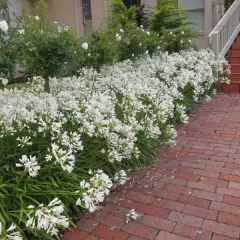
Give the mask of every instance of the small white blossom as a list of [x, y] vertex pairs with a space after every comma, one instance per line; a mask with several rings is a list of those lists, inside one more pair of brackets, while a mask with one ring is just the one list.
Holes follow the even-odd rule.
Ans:
[[126, 183], [127, 177], [127, 175], [125, 171], [123, 170], [122, 170], [118, 172], [114, 175], [114, 181], [118, 184], [122, 185]]
[[39, 16], [34, 16], [35, 20], [40, 20]]
[[25, 155], [24, 154], [20, 160], [19, 158], [20, 163], [16, 163], [16, 166], [19, 167], [25, 167], [25, 169], [29, 174], [32, 177], [36, 177], [38, 174], [39, 169], [40, 171], [40, 166], [39, 166], [35, 156], [31, 156], [31, 154], [29, 158]]
[[85, 50], [89, 49], [88, 48], [88, 43], [84, 42], [83, 44], [82, 42], [82, 48]]
[[5, 34], [8, 30], [8, 25], [6, 21], [4, 20], [2, 21], [0, 21], [0, 28]]
[[138, 216], [139, 218], [140, 215], [134, 210], [136, 209], [131, 209], [126, 215], [126, 223], [128, 223], [132, 220], [136, 220]]
[[121, 40], [121, 35], [117, 33], [116, 36], [116, 40], [119, 41]]
[[0, 80], [2, 84], [3, 86], [4, 84], [4, 86], [8, 84], [8, 79], [4, 78], [0, 78]]
[[23, 29], [19, 29], [18, 32], [21, 36], [22, 35], [25, 33], [25, 30]]
[[32, 208], [31, 206], [31, 211], [27, 216], [27, 221], [26, 226], [34, 229], [36, 228], [37, 230], [44, 231], [52, 236], [57, 236], [59, 231], [58, 229], [59, 227], [68, 228], [69, 226], [69, 222], [68, 218], [63, 215], [64, 209], [64, 207], [62, 201], [57, 198], [56, 198], [50, 202], [46, 207], [42, 204], [41, 204], [36, 208]]

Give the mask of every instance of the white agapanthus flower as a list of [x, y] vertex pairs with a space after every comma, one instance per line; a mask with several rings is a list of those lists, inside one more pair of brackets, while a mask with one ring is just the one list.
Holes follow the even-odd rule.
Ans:
[[18, 231], [13, 231], [16, 229], [16, 225], [12, 223], [10, 227], [6, 230], [6, 234], [7, 235], [3, 236], [3, 225], [1, 221], [0, 224], [0, 237], [1, 239], [14, 240], [21, 240], [23, 239], [20, 232]]
[[18, 32], [20, 35], [24, 34], [25, 32], [25, 30], [23, 29], [19, 29]]
[[118, 184], [122, 185], [126, 183], [127, 177], [127, 175], [125, 171], [123, 170], [121, 170], [115, 174], [114, 177], [114, 181]]
[[146, 33], [149, 37], [150, 36], [150, 32], [148, 31], [146, 31]]
[[32, 205], [28, 205], [30, 206], [28, 207], [30, 212], [27, 216], [27, 220], [26, 227], [30, 227], [37, 230], [44, 231], [52, 236], [57, 236], [59, 231], [59, 228], [68, 228], [69, 226], [69, 221], [67, 217], [63, 215], [64, 210], [64, 206], [62, 202], [62, 201], [57, 198], [54, 198], [46, 207], [44, 204], [40, 204], [37, 208]]
[[[91, 178], [90, 179], [88, 183], [84, 180], [80, 182], [80, 186], [82, 194], [80, 198], [77, 199], [76, 204], [77, 205], [83, 207], [91, 212], [95, 212], [98, 208], [98, 204], [104, 201], [105, 195], [106, 197], [109, 193], [113, 185], [111, 180], [108, 175], [106, 175], [102, 170], [98, 170], [91, 173], [95, 175]], [[77, 190], [76, 194], [79, 192]]]
[[39, 16], [34, 16], [35, 21], [36, 20], [40, 20]]
[[19, 143], [18, 146], [22, 147], [29, 146], [33, 144], [30, 140], [31, 140], [31, 137], [30, 137], [24, 136], [26, 137], [19, 137], [16, 139]]
[[65, 171], [69, 172], [70, 173], [72, 172], [75, 165], [75, 157], [73, 154], [72, 148], [71, 150], [69, 147], [68, 151], [66, 150], [61, 149], [57, 144], [53, 143], [51, 145], [51, 149], [47, 150], [49, 151], [49, 155], [48, 153], [45, 158], [48, 162], [49, 161], [53, 160], [55, 164], [60, 164], [61, 168]]
[[5, 34], [8, 30], [8, 24], [5, 20], [1, 20], [3, 21], [0, 21], [0, 28]]
[[89, 43], [86, 42], [82, 43], [82, 48], [85, 50], [89, 49], [88, 48], [88, 44]]
[[28, 172], [31, 177], [36, 177], [38, 174], [39, 169], [40, 171], [40, 166], [38, 164], [37, 160], [35, 156], [31, 156], [31, 154], [28, 158], [26, 155], [23, 155], [21, 159], [19, 159], [19, 162], [21, 163], [16, 163], [16, 167], [24, 167], [27, 172]]
[[132, 220], [136, 220], [138, 216], [139, 218], [140, 215], [134, 210], [136, 209], [131, 209], [126, 215], [126, 223], [128, 223]]

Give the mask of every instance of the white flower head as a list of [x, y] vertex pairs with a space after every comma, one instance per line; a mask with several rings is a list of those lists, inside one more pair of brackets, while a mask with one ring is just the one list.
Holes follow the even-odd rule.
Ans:
[[184, 35], [184, 31], [181, 31], [181, 34]]
[[86, 42], [82, 43], [82, 48], [85, 50], [89, 49], [88, 48], [88, 44], [89, 43]]
[[118, 30], [123, 33], [125, 31], [122, 29]]
[[139, 218], [140, 215], [134, 210], [136, 209], [131, 209], [126, 215], [126, 223], [128, 223], [132, 220], [136, 220], [138, 216]]
[[3, 86], [4, 84], [4, 86], [8, 84], [8, 79], [4, 78], [0, 78], [0, 80], [2, 84]]
[[25, 169], [29, 174], [32, 177], [36, 177], [38, 174], [39, 169], [40, 171], [40, 166], [39, 166], [35, 156], [31, 156], [31, 154], [29, 158], [25, 155], [24, 154], [20, 160], [19, 158], [20, 163], [16, 163], [16, 167], [25, 167]]
[[21, 36], [22, 35], [25, 33], [25, 30], [23, 29], [19, 29], [18, 32]]
[[122, 185], [126, 183], [127, 177], [127, 175], [125, 171], [123, 170], [122, 170], [118, 172], [114, 175], [114, 181], [118, 184]]
[[119, 41], [121, 40], [121, 35], [117, 33], [116, 36], [116, 40]]
[[4, 20], [2, 21], [0, 21], [0, 28], [4, 33], [8, 31], [8, 25], [6, 21]]
[[40, 20], [39, 16], [34, 16], [35, 20]]
[[146, 33], [149, 37], [150, 36], [150, 32], [148, 31], [146, 31]]
[[57, 198], [56, 198], [50, 202], [47, 206], [43, 204], [41, 204], [36, 208], [29, 208], [31, 209], [31, 213], [27, 215], [28, 220], [27, 221], [26, 226], [35, 229], [42, 231], [44, 231], [52, 236], [57, 236], [59, 231], [58, 229], [61, 228], [68, 228], [69, 226], [69, 221], [67, 217], [63, 215], [64, 210], [64, 206], [62, 202], [62, 201]]

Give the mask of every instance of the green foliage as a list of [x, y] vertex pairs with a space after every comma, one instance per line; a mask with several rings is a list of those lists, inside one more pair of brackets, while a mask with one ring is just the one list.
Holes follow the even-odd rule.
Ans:
[[229, 9], [235, 0], [226, 0], [224, 1], [225, 11], [227, 11]]
[[180, 9], [179, 10], [178, 4], [176, 0], [158, 0], [157, 3], [156, 7], [151, 14], [150, 19], [150, 29], [159, 33], [160, 34], [164, 34], [162, 33], [166, 30], [171, 30], [176, 29], [180, 27], [186, 26], [189, 24], [188, 19], [186, 12]]
[[130, 23], [126, 25], [126, 27], [117, 33], [121, 38], [122, 39], [118, 41], [119, 49], [119, 60], [122, 61], [128, 59], [135, 59], [144, 54], [148, 54], [152, 55], [153, 53], [158, 51], [163, 50], [163, 45], [160, 45], [159, 36], [158, 38], [157, 33], [145, 30], [141, 28], [137, 28], [135, 24]]
[[16, 39], [16, 44], [18, 51], [20, 54], [20, 59], [25, 63], [27, 72], [32, 75], [37, 76], [41, 76], [45, 78], [51, 77], [62, 76], [67, 74], [68, 70], [68, 66], [74, 59], [74, 52], [76, 48], [77, 44], [77, 38], [72, 30], [65, 28], [60, 27], [55, 24], [48, 24], [42, 21], [36, 17], [32, 18], [28, 18], [24, 23], [24, 27], [18, 32]]
[[168, 30], [164, 31], [163, 30], [163, 34], [161, 38], [165, 48], [164, 49], [170, 53], [177, 52], [191, 48], [195, 48], [195, 45], [193, 44], [191, 39], [195, 37], [196, 37], [196, 33], [192, 29], [185, 27], [181, 27], [175, 30], [171, 31]]
[[18, 34], [17, 42], [18, 48], [21, 54], [21, 58], [26, 64], [27, 70], [34, 75], [41, 76], [45, 77], [46, 76], [52, 77], [62, 75], [66, 72], [66, 63], [73, 59], [73, 53], [76, 46], [76, 39], [75, 35], [72, 31], [67, 28], [61, 28], [54, 24], [47, 24], [39, 20], [33, 19], [29, 19], [29, 21], [24, 25], [23, 32]]
[[[6, 78], [10, 80], [14, 77], [16, 68], [17, 58], [17, 52], [13, 42], [11, 36], [6, 36], [7, 35], [0, 31], [0, 77]], [[11, 34], [10, 31], [8, 31], [8, 34]]]
[[[15, 68], [17, 56], [17, 52], [13, 42], [14, 30], [14, 29], [9, 28], [7, 32], [4, 32], [4, 31], [0, 29], [0, 78], [6, 78], [10, 81], [12, 79], [15, 73]], [[7, 13], [7, 2], [4, 0], [0, 0], [0, 11], [3, 11], [2, 15], [4, 15], [6, 19], [0, 19], [0, 21], [5, 20], [8, 24], [10, 20], [9, 16]], [[1, 86], [1, 81], [0, 84]]]
[[[74, 73], [82, 68], [93, 68], [97, 70], [99, 70], [102, 65], [107, 64], [112, 64], [118, 61], [118, 47], [115, 36], [112, 32], [108, 31], [105, 31], [101, 32], [96, 32], [94, 33], [90, 36], [81, 38], [78, 43], [78, 46], [76, 50], [73, 72]], [[88, 49], [84, 50], [83, 51], [82, 45], [85, 41], [88, 45]]]
[[130, 22], [136, 22], [136, 17], [137, 9], [134, 5], [129, 8], [126, 7], [122, 1], [123, 0], [111, 0], [111, 8], [112, 18], [110, 23], [110, 26], [119, 26], [124, 27]]

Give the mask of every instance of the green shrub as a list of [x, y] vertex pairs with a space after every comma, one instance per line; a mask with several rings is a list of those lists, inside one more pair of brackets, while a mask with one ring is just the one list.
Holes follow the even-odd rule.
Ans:
[[122, 1], [123, 0], [111, 0], [111, 10], [112, 18], [109, 23], [110, 26], [113, 27], [125, 27], [127, 24], [136, 22], [136, 18], [137, 10], [136, 6], [133, 5], [128, 8], [125, 5]]
[[161, 35], [162, 35], [165, 30], [172, 30], [177, 29], [180, 27], [186, 26], [189, 24], [188, 19], [186, 12], [178, 8], [178, 1], [174, 0], [157, 0], [157, 4], [155, 9], [152, 11], [149, 22], [150, 22], [150, 29], [157, 32]]
[[[0, 86], [2, 86], [2, 82], [1, 79], [5, 79], [4, 82], [4, 86], [7, 80], [12, 80], [15, 74], [16, 69], [16, 65], [17, 53], [13, 40], [14, 36], [14, 29], [13, 29], [9, 27], [9, 23], [10, 19], [6, 16], [5, 15], [6, 20], [1, 20], [0, 18]], [[0, 1], [0, 9], [1, 11], [5, 11], [7, 14], [7, 6], [6, 1]]]
[[72, 30], [67, 27], [59, 27], [56, 22], [52, 24], [46, 22], [46, 12], [47, 6], [44, 0], [40, 0], [35, 3], [34, 13], [40, 14], [33, 17], [24, 16], [19, 19], [19, 26], [18, 34], [15, 39], [17, 48], [20, 56], [20, 60], [25, 64], [27, 72], [34, 76], [42, 76], [45, 80], [44, 88], [46, 92], [50, 92], [49, 77], [55, 77], [67, 75], [70, 66], [75, 57], [75, 50], [77, 47], [77, 42], [78, 40], [76, 35]]
[[116, 38], [118, 39], [119, 53], [119, 60], [122, 61], [128, 59], [135, 59], [142, 55], [146, 54], [150, 54], [151, 56], [154, 52], [161, 51], [162, 51], [164, 46], [160, 44], [160, 42], [159, 38], [155, 32], [149, 31], [144, 29], [140, 27], [136, 27], [136, 25], [131, 23], [130, 23], [125, 26], [125, 27], [118, 30], [116, 34]]

